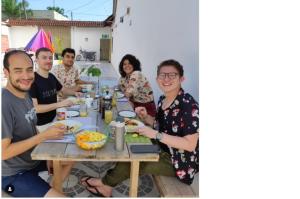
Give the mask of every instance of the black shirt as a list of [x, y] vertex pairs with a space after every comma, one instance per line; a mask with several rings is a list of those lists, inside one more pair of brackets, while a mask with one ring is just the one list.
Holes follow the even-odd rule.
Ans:
[[[168, 108], [164, 110], [162, 108], [162, 103], [166, 96], [161, 96], [158, 103], [158, 111], [156, 116], [155, 127], [159, 132], [169, 134], [169, 135], [182, 137], [199, 132], [199, 111], [198, 104], [190, 94], [186, 93], [181, 89], [178, 94], [176, 98]], [[191, 152], [170, 147], [162, 143], [160, 143], [162, 149], [170, 153], [173, 166], [175, 170], [177, 178], [184, 183], [189, 184], [193, 183], [194, 175], [199, 171], [199, 141], [195, 149], [195, 150]]]
[[[57, 101], [57, 92], [61, 90], [62, 89], [62, 85], [60, 83], [52, 73], [49, 73], [48, 79], [41, 76], [37, 73], [35, 71], [35, 79], [31, 87], [30, 92], [29, 92], [32, 98], [36, 98], [39, 105], [40, 104], [49, 104], [56, 103]], [[56, 115], [56, 110], [54, 110], [47, 112], [43, 113], [39, 113], [37, 114], [38, 122], [37, 120], [37, 125], [43, 125], [52, 122]]]

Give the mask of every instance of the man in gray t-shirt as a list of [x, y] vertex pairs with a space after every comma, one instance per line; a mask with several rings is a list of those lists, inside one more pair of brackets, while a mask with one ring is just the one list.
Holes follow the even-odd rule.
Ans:
[[5, 89], [2, 89], [2, 174], [2, 189], [12, 196], [17, 197], [63, 197], [65, 196], [50, 187], [48, 183], [38, 176], [38, 171], [47, 171], [47, 166], [46, 161], [40, 161], [32, 160], [30, 154], [35, 146], [47, 139], [54, 139], [61, 138], [65, 132], [65, 128], [61, 128], [52, 126], [47, 129], [42, 133], [38, 133], [35, 126], [37, 120], [35, 110], [32, 101], [27, 92], [28, 92], [34, 79], [33, 63], [29, 55], [23, 51], [17, 50], [6, 52], [3, 62], [5, 76], [9, 79]]

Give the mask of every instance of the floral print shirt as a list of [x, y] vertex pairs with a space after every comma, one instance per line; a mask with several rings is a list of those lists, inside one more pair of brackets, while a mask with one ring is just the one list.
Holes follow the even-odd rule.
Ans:
[[[199, 133], [199, 112], [198, 104], [190, 94], [186, 93], [181, 89], [178, 95], [171, 105], [167, 109], [163, 110], [162, 107], [162, 103], [166, 96], [161, 96], [158, 103], [158, 111], [156, 116], [155, 125], [154, 127], [160, 131], [158, 132], [169, 134], [169, 135], [183, 137], [190, 134]], [[172, 163], [176, 173], [176, 177], [182, 182], [187, 184], [191, 184], [193, 182], [194, 176], [199, 170], [199, 141], [195, 149], [195, 150], [191, 152], [170, 147], [162, 143], [160, 143], [162, 149], [170, 153]]]
[[144, 103], [152, 102], [154, 100], [153, 91], [148, 80], [147, 79], [140, 71], [135, 71], [130, 75], [129, 79], [128, 77], [121, 77], [119, 81], [119, 85], [122, 92], [127, 92], [131, 94], [131, 101], [135, 102]]
[[76, 82], [79, 78], [79, 73], [76, 67], [74, 66], [72, 66], [70, 70], [66, 71], [64, 65], [56, 65], [52, 71], [52, 72], [63, 86], [68, 88], [71, 87], [76, 86]]

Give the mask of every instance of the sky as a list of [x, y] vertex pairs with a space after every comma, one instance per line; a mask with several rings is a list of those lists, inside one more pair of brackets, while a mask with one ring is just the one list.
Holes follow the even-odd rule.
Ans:
[[47, 10], [47, 7], [55, 5], [55, 7], [59, 7], [64, 9], [65, 16], [66, 14], [70, 20], [71, 18], [71, 11], [73, 14], [73, 20], [92, 21], [101, 21], [105, 20], [108, 16], [112, 14], [113, 0], [26, 0], [29, 4], [29, 8], [33, 10]]

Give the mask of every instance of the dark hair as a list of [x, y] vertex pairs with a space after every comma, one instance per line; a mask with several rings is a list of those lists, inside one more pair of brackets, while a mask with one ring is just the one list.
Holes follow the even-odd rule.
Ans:
[[184, 74], [183, 66], [177, 61], [172, 59], [168, 60], [166, 60], [160, 63], [157, 67], [157, 75], [159, 74], [160, 70], [163, 66], [173, 66], [178, 72], [180, 77], [182, 77]]
[[49, 48], [43, 47], [41, 48], [40, 48], [36, 51], [35, 56], [37, 59], [39, 54], [41, 52], [51, 52], [52, 54], [52, 52]]
[[62, 52], [62, 56], [63, 58], [66, 53], [70, 53], [74, 54], [75, 57], [75, 50], [71, 48], [65, 48]]
[[130, 61], [129, 62], [133, 67], [133, 71], [141, 71], [140, 61], [134, 56], [130, 54], [126, 54], [122, 59], [119, 65], [119, 72], [123, 78], [124, 76], [125, 78], [126, 74], [123, 69], [123, 62], [126, 60]]
[[12, 55], [19, 54], [23, 54], [27, 56], [28, 56], [28, 57], [30, 60], [33, 66], [33, 62], [30, 55], [24, 51], [22, 50], [13, 50], [6, 52], [4, 56], [3, 63], [4, 68], [8, 70], [9, 70], [9, 64], [10, 66], [9, 59]]

